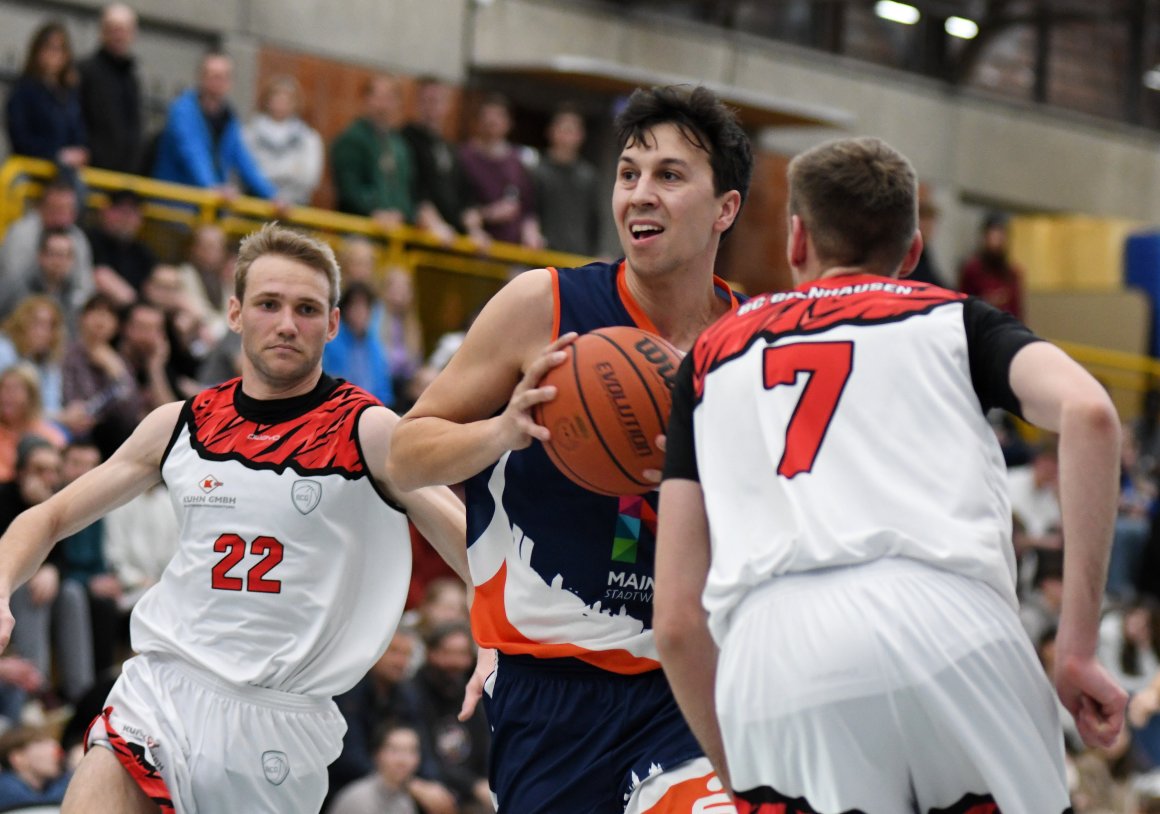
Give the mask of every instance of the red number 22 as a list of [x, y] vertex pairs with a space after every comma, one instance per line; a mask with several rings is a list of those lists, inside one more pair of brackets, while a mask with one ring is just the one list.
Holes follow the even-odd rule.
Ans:
[[765, 350], [763, 360], [764, 385], [766, 389], [794, 384], [801, 372], [809, 375], [787, 428], [784, 451], [778, 467], [778, 474], [787, 478], [811, 470], [852, 369], [853, 359], [853, 342], [808, 342], [770, 347]]
[[220, 536], [213, 545], [214, 552], [226, 554], [212, 569], [211, 588], [219, 590], [242, 591], [244, 586], [249, 592], [272, 593], [281, 593], [281, 580], [265, 579], [267, 573], [283, 560], [283, 547], [280, 542], [270, 536], [260, 536], [254, 539], [250, 547], [250, 553], [255, 556], [265, 555], [248, 570], [245, 584], [240, 577], [229, 576], [228, 572], [241, 562], [246, 553], [246, 541], [236, 534], [228, 533]]

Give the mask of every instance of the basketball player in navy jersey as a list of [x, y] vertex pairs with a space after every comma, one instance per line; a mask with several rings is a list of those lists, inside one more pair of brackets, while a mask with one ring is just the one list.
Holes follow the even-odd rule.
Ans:
[[651, 627], [656, 494], [607, 498], [572, 484], [552, 465], [540, 443], [550, 435], [530, 417], [531, 408], [554, 397], [554, 388], [537, 386], [546, 371], [563, 360], [563, 347], [581, 333], [616, 324], [646, 328], [686, 350], [702, 329], [739, 302], [713, 272], [719, 242], [735, 221], [748, 187], [752, 163], [749, 141], [731, 112], [705, 88], [666, 87], [635, 91], [617, 122], [620, 151], [612, 205], [626, 259], [571, 269], [538, 269], [517, 276], [486, 305], [448, 366], [398, 425], [388, 468], [401, 487], [466, 482], [470, 566], [475, 588], [472, 616], [474, 634], [481, 647], [498, 649], [498, 664], [483, 699], [493, 731], [491, 783], [501, 813], [733, 812], [733, 807], [681, 716], [658, 664]]
[[401, 615], [410, 575], [409, 517], [464, 578], [464, 510], [450, 491], [439, 487], [402, 493], [383, 472], [396, 416], [362, 390], [323, 373], [322, 349], [338, 329], [339, 270], [329, 246], [271, 223], [241, 243], [229, 323], [243, 338], [242, 376], [182, 402], [165, 405], [152, 412], [108, 461], [14, 521], [0, 542], [0, 645], [7, 645], [13, 624], [7, 599], [45, 557], [53, 544], [164, 479], [182, 529], [178, 550], [159, 582], [140, 600], [132, 616], [132, 645], [139, 655], [129, 661], [85, 739], [88, 747], [63, 803], [64, 812], [318, 812], [327, 788], [326, 766], [339, 755], [345, 725], [331, 698], [353, 686], [383, 652]]
[[877, 812], [1054, 814], [1070, 810], [1061, 729], [1053, 692], [1017, 617], [1010, 510], [1003, 457], [984, 413], [999, 406], [1059, 435], [1065, 566], [1063, 607], [1056, 647], [1055, 689], [1088, 744], [1110, 746], [1122, 724], [1126, 696], [1095, 659], [1099, 614], [1119, 489], [1119, 420], [1104, 388], [1063, 352], [983, 301], [904, 278], [920, 257], [915, 173], [905, 158], [876, 138], [825, 143], [790, 162], [788, 258], [798, 286], [789, 292], [759, 296], [703, 333], [680, 368], [669, 427], [657, 554], [656, 629], [662, 662], [684, 713], [722, 776], [727, 776], [741, 812]]

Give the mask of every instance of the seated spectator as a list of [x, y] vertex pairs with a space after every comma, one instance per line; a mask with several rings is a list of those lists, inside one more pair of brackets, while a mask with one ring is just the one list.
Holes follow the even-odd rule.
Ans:
[[74, 284], [73, 271], [75, 264], [74, 247], [68, 232], [62, 229], [48, 229], [41, 232], [37, 260], [37, 276], [28, 287], [28, 295], [22, 302], [35, 295], [41, 295], [53, 302], [69, 334], [75, 330], [78, 304], [73, 291]]
[[602, 220], [602, 189], [594, 166], [579, 154], [585, 138], [585, 120], [574, 106], [562, 105], [554, 112], [547, 129], [548, 147], [535, 167], [536, 197], [539, 208], [539, 221], [547, 249], [589, 256], [597, 254], [599, 242], [599, 226]]
[[[466, 588], [462, 580], [452, 574], [433, 577], [421, 586], [412, 585], [419, 588], [421, 598], [416, 606], [404, 614], [402, 623], [414, 629], [423, 639], [437, 628], [448, 625], [469, 623], [470, 617]], [[415, 662], [417, 666], [423, 659], [419, 658]]]
[[248, 122], [243, 132], [245, 142], [263, 174], [276, 188], [278, 198], [296, 205], [309, 205], [321, 178], [323, 167], [323, 145], [320, 135], [300, 118], [302, 105], [301, 88], [297, 80], [290, 76], [282, 75], [269, 80], [260, 97], [260, 110]]
[[391, 373], [386, 353], [379, 338], [372, 330], [372, 314], [377, 303], [377, 299], [371, 287], [363, 283], [355, 282], [348, 286], [339, 299], [340, 323], [337, 335], [324, 348], [323, 365], [330, 375], [342, 378], [368, 391], [388, 407], [394, 404]]
[[[336, 697], [335, 701], [347, 724], [342, 753], [329, 768], [331, 800], [346, 785], [369, 774], [375, 767], [374, 734], [391, 722], [413, 725], [417, 722], [418, 700], [414, 687], [408, 682], [410, 667], [417, 645], [416, 633], [400, 626], [388, 647], [363, 680], [348, 692]], [[426, 764], [419, 763], [417, 780], [409, 788], [425, 812], [455, 810], [455, 800], [451, 793], [435, 779], [438, 769], [429, 756]]]
[[417, 203], [416, 223], [429, 231], [442, 242], [449, 243], [457, 232], [465, 232], [484, 249], [490, 242], [490, 237], [482, 228], [477, 212], [465, 221], [464, 215], [472, 202], [459, 161], [457, 148], [446, 139], [452, 110], [452, 87], [435, 77], [423, 77], [418, 80], [416, 120], [404, 126], [401, 132], [410, 145], [416, 168], [415, 196]]
[[488, 812], [493, 810], [487, 778], [490, 733], [480, 706], [467, 721], [460, 721], [458, 717], [467, 684], [475, 664], [475, 654], [469, 624], [453, 622], [437, 626], [425, 637], [426, 659], [412, 680], [419, 698], [418, 730], [423, 744], [432, 749], [441, 779], [456, 796], [463, 812]]
[[20, 218], [9, 226], [0, 249], [0, 316], [7, 315], [23, 297], [32, 292], [36, 281], [40, 276], [40, 254], [43, 231], [66, 229], [73, 243], [73, 265], [69, 278], [71, 282], [69, 307], [66, 312], [79, 307], [93, 290], [91, 250], [87, 238], [76, 224], [78, 209], [76, 189], [65, 179], [58, 177], [47, 185], [37, 207]]
[[215, 224], [204, 224], [194, 231], [187, 255], [187, 261], [178, 267], [187, 301], [206, 329], [206, 339], [212, 343], [228, 332], [226, 317], [228, 301], [234, 292], [233, 267], [233, 258], [230, 253], [225, 232]]
[[126, 365], [136, 385], [136, 401], [138, 408], [132, 420], [137, 423], [158, 406], [177, 400], [180, 389], [178, 378], [182, 373], [170, 366], [171, 347], [167, 337], [165, 313], [157, 306], [143, 300], [131, 305], [125, 315], [117, 348], [120, 357]]
[[[11, 597], [11, 611], [15, 621], [10, 642], [10, 650], [28, 659], [44, 677], [55, 676], [64, 699], [71, 703], [77, 701], [94, 683], [94, 661], [90, 617], [85, 589], [75, 583], [60, 581], [60, 551], [54, 550], [47, 561]], [[38, 436], [30, 435], [22, 440], [19, 447], [16, 476], [12, 481], [0, 485], [0, 533], [7, 529], [16, 516], [25, 510], [41, 503], [55, 492], [60, 482], [61, 456], [58, 448]]]
[[169, 347], [169, 357], [165, 368], [178, 398], [188, 398], [203, 389], [197, 381], [197, 377], [200, 360], [208, 350], [202, 336], [203, 325], [185, 292], [180, 272], [175, 266], [158, 264], [142, 286], [142, 301], [160, 308], [164, 316], [165, 337]]
[[0, 371], [20, 362], [34, 367], [37, 375], [41, 393], [42, 408], [51, 419], [60, 423], [69, 431], [87, 431], [90, 425], [85, 418], [81, 405], [72, 405], [68, 412], [63, 410], [63, 372], [62, 359], [66, 338], [63, 316], [57, 303], [45, 295], [32, 295], [21, 302], [3, 324], [0, 334]]
[[1037, 643], [1046, 631], [1058, 628], [1060, 611], [1062, 607], [1063, 583], [1063, 556], [1060, 545], [1054, 550], [1043, 549], [1039, 553], [1032, 592], [1020, 603], [1019, 617], [1031, 641]]
[[150, 248], [137, 238], [143, 224], [142, 199], [135, 191], [125, 189], [110, 193], [107, 206], [101, 211], [97, 227], [86, 232], [92, 251], [94, 281], [97, 289], [108, 296], [119, 305], [126, 306], [139, 296], [142, 285], [157, 263], [155, 255]]
[[1133, 694], [1146, 688], [1160, 671], [1160, 630], [1156, 625], [1158, 608], [1154, 600], [1129, 604], [1106, 614], [1100, 623], [1098, 654], [1099, 660], [1125, 690]]
[[1062, 525], [1059, 491], [1058, 456], [1054, 440], [1039, 444], [1034, 451], [1029, 465], [1008, 469], [1008, 486], [1014, 524], [1013, 543], [1018, 561], [1018, 588], [1021, 595], [1029, 588], [1039, 550], [1057, 546], [1061, 537], [1055, 533]]
[[6, 107], [6, 121], [11, 149], [15, 154], [50, 160], [71, 168], [81, 167], [88, 162], [87, 138], [76, 88], [76, 73], [67, 29], [60, 22], [52, 21], [43, 25], [34, 33], [22, 72], [10, 91]]
[[228, 99], [232, 84], [232, 60], [222, 53], [210, 52], [200, 61], [198, 86], [179, 95], [170, 106], [166, 125], [158, 140], [152, 175], [162, 180], [220, 191], [228, 199], [237, 195], [240, 186], [247, 194], [269, 199], [275, 197], [276, 189], [261, 172], [242, 139], [241, 127]]
[[363, 90], [363, 114], [335, 139], [331, 149], [332, 167], [339, 211], [368, 216], [383, 229], [391, 229], [414, 220], [415, 213], [413, 187], [415, 180], [414, 162], [409, 145], [398, 130], [402, 122], [402, 97], [398, 81], [394, 76], [380, 75], [369, 80]]
[[20, 726], [0, 735], [0, 795], [0, 808], [8, 809], [20, 805], [45, 805], [61, 803], [72, 774], [64, 770], [64, 750], [51, 732], [44, 728]]
[[166, 485], [158, 484], [127, 503], [111, 511], [104, 517], [102, 542], [107, 566], [119, 583], [118, 606], [123, 613], [128, 613], [145, 592], [155, 585], [177, 550], [179, 531]]
[[84, 412], [92, 426], [90, 432], [78, 436], [91, 438], [100, 450], [102, 459], [111, 455], [129, 435], [140, 419], [140, 407], [137, 387], [129, 368], [112, 344], [120, 329], [120, 318], [114, 303], [103, 295], [95, 294], [83, 305], [78, 324], [78, 337], [67, 351], [62, 367], [62, 393], [66, 405], [83, 404]]
[[[112, 667], [119, 647], [128, 643], [127, 617], [122, 612], [119, 604], [122, 594], [120, 583], [109, 567], [104, 554], [104, 519], [99, 520], [57, 542], [57, 559], [62, 579], [76, 583], [85, 589], [89, 603], [94, 653], [94, 666], [97, 675], [102, 675]], [[61, 471], [61, 489], [101, 463], [101, 454], [92, 442], [72, 442], [63, 449]]]
[[420, 760], [419, 734], [412, 727], [402, 724], [392, 724], [384, 727], [376, 738], [374, 772], [348, 786], [336, 797], [327, 814], [421, 814], [418, 804], [408, 789], [415, 779]]
[[385, 280], [377, 333], [384, 347], [392, 380], [392, 389], [395, 395], [397, 412], [403, 412], [410, 406], [411, 400], [401, 401], [409, 390], [410, 382], [423, 362], [422, 330], [415, 302], [412, 275], [402, 268], [395, 268], [388, 271]]
[[32, 696], [39, 694], [45, 687], [45, 678], [31, 661], [15, 655], [5, 654], [0, 657], [0, 735], [22, 722], [25, 706]]
[[137, 14], [126, 4], [115, 3], [105, 7], [101, 15], [100, 40], [97, 50], [79, 64], [79, 82], [80, 103], [91, 152], [90, 161], [91, 166], [127, 173], [139, 173], [148, 169], [142, 166], [143, 126], [142, 94], [133, 49], [137, 33]]
[[34, 435], [55, 446], [58, 450], [64, 446], [66, 439], [62, 432], [43, 417], [39, 378], [34, 368], [24, 363], [19, 363], [0, 372], [0, 481], [10, 481], [15, 477], [19, 445], [26, 435]]
[[538, 222], [534, 183], [521, 158], [519, 150], [507, 140], [512, 125], [509, 104], [503, 96], [492, 94], [483, 101], [476, 114], [474, 137], [460, 149], [460, 160], [477, 216], [481, 218], [483, 229], [495, 239], [541, 249], [544, 243]]

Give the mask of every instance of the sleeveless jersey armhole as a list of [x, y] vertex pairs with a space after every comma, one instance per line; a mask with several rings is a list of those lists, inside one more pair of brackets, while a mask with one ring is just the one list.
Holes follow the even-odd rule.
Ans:
[[[185, 400], [183, 404], [177, 420], [159, 462], [158, 467], [159, 472], [163, 473], [165, 464], [178, 438], [183, 427], [188, 424], [193, 432], [193, 415], [192, 406], [193, 398]], [[162, 473], [161, 479], [164, 484], [164, 477]]]
[[358, 409], [354, 418], [354, 440], [358, 455], [370, 485], [383, 502], [391, 508], [406, 516], [408, 511], [383, 490], [374, 476], [362, 444], [359, 429], [362, 413], [377, 404], [367, 403]]
[[561, 301], [559, 275], [557, 267], [547, 267], [547, 271], [550, 273], [551, 281], [552, 297], [553, 317], [551, 335], [550, 341], [553, 342], [559, 338], [561, 322]]

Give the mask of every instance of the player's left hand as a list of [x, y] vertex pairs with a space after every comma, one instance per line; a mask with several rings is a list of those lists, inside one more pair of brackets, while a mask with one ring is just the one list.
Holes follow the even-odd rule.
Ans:
[[1094, 656], [1074, 657], [1058, 652], [1054, 679], [1056, 688], [1062, 702], [1075, 719], [1078, 731], [1084, 743], [1090, 746], [1112, 747], [1124, 723], [1125, 710], [1127, 703], [1127, 694], [1116, 682], [1104, 667], [1098, 663]]
[[480, 648], [478, 653], [476, 666], [465, 690], [463, 703], [457, 719], [461, 721], [466, 721], [472, 716], [484, 690], [484, 683], [495, 669], [496, 663], [496, 650], [489, 648]]

